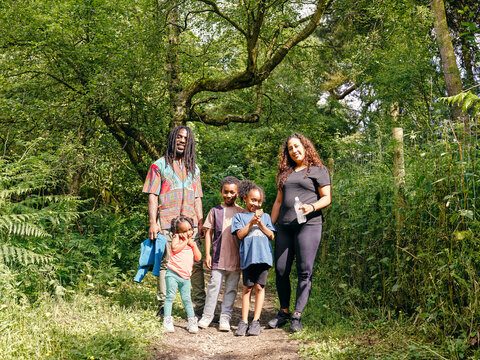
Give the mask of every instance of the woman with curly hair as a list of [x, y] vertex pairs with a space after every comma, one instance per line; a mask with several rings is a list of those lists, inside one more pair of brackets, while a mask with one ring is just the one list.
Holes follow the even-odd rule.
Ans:
[[[280, 310], [275, 318], [270, 321], [268, 325], [272, 328], [282, 327], [290, 318], [290, 328], [293, 333], [302, 329], [301, 316], [310, 294], [311, 288], [313, 266], [321, 238], [322, 226], [323, 219], [321, 210], [331, 203], [331, 192], [330, 177], [327, 169], [323, 164], [312, 142], [303, 135], [295, 133], [289, 136], [280, 150], [277, 180], [277, 196], [272, 209], [271, 220], [276, 223], [277, 233], [274, 256], [275, 260], [276, 283], [280, 306]], [[290, 304], [291, 286], [289, 277], [294, 258], [296, 256], [296, 262], [298, 278], [294, 314], [290, 316], [289, 308]], [[306, 222], [298, 223], [295, 208], [295, 201], [297, 197], [303, 205], [299, 208], [306, 217]]]

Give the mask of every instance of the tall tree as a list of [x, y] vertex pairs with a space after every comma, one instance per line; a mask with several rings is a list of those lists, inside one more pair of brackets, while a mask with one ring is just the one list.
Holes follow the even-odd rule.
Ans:
[[[431, 4], [432, 12], [434, 16], [434, 27], [441, 58], [443, 72], [445, 79], [448, 96], [457, 95], [463, 91], [462, 82], [456, 60], [455, 54], [452, 43], [446, 18], [445, 6], [443, 0], [432, 0]], [[463, 113], [460, 105], [457, 104], [452, 106], [452, 113], [454, 120], [464, 124], [466, 132], [468, 130], [468, 115]]]

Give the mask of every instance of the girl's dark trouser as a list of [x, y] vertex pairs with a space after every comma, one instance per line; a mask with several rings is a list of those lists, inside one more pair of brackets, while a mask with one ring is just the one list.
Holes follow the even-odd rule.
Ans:
[[298, 278], [295, 309], [296, 312], [302, 313], [307, 302], [310, 294], [312, 282], [312, 271], [317, 251], [321, 240], [322, 228], [321, 224], [299, 224], [294, 225], [278, 225], [275, 246], [275, 259], [276, 285], [281, 309], [288, 309], [290, 304], [291, 286], [289, 277], [294, 258], [296, 256], [296, 262]]

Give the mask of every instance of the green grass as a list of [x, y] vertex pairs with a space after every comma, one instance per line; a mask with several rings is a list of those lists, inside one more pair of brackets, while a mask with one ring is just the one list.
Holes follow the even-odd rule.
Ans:
[[[65, 299], [56, 299], [45, 295], [39, 298], [34, 304], [30, 304], [25, 297], [11, 297], [2, 289], [1, 297], [3, 301], [0, 307], [0, 353], [3, 360], [34, 359], [83, 359], [148, 359], [151, 343], [162, 336], [161, 323], [156, 319], [153, 306], [155, 296], [148, 287], [136, 285], [132, 282], [125, 282], [110, 290], [111, 294], [107, 297], [96, 293], [84, 294], [72, 293]], [[146, 306], [146, 298], [151, 300], [152, 306]], [[138, 306], [132, 299], [139, 299]]]

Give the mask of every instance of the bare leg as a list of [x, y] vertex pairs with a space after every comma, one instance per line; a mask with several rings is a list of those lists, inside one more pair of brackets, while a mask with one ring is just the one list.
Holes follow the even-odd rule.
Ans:
[[250, 300], [252, 289], [254, 287], [249, 287], [243, 286], [242, 301], [242, 320], [246, 323], [248, 323], [248, 316], [249, 312]]
[[259, 320], [262, 310], [264, 302], [265, 294], [265, 289], [261, 285], [257, 284], [254, 285], [255, 293], [255, 307], [254, 316], [253, 320]]

